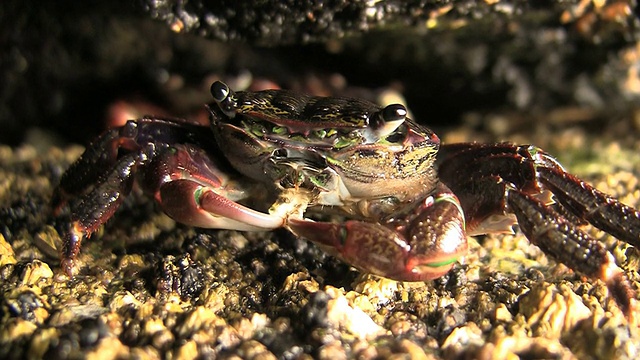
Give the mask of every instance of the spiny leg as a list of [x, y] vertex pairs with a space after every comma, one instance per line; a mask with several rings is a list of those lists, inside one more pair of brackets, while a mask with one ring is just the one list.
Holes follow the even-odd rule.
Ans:
[[586, 220], [598, 228], [640, 249], [640, 213], [635, 209], [596, 189], [592, 186], [572, 175], [558, 169], [542, 167], [537, 170], [540, 179], [546, 188], [550, 189], [560, 203], [578, 217]]
[[[490, 144], [462, 143], [461, 144], [443, 145], [438, 158], [440, 178], [459, 196], [466, 215], [480, 196], [486, 198], [490, 195], [482, 195], [483, 189], [476, 183], [492, 177], [513, 184], [515, 188], [530, 194], [539, 193], [546, 189], [550, 191], [566, 211], [580, 220], [585, 221], [623, 241], [640, 248], [640, 213], [635, 209], [600, 191], [573, 175], [566, 172], [556, 160], [545, 152], [533, 146], [525, 145], [519, 146], [507, 143]], [[465, 193], [473, 193], [469, 201], [464, 201]]]
[[561, 165], [548, 154], [533, 146], [518, 146], [511, 144], [469, 144], [444, 145], [439, 171], [442, 181], [448, 184], [459, 197], [466, 214], [468, 223], [474, 225], [481, 223], [493, 215], [500, 215], [510, 212], [514, 213], [524, 234], [544, 251], [570, 267], [589, 276], [603, 280], [607, 285], [612, 295], [631, 320], [634, 316], [636, 305], [635, 294], [626, 275], [616, 264], [613, 257], [602, 244], [577, 228], [577, 226], [552, 209], [540, 196], [545, 190], [550, 191], [561, 205], [561, 209], [577, 219], [583, 220], [633, 245], [638, 244], [640, 217], [636, 210], [599, 191], [572, 175], [565, 172]]
[[119, 157], [123, 154], [141, 151], [143, 147], [150, 143], [166, 144], [191, 142], [208, 149], [214, 146], [212, 140], [202, 134], [209, 134], [208, 127], [191, 124], [183, 120], [176, 119], [172, 120], [152, 118], [145, 118], [129, 121], [122, 127], [108, 130], [101, 134], [69, 168], [64, 173], [52, 197], [52, 206], [57, 214], [70, 198], [89, 192], [100, 178], [108, 176], [108, 172], [118, 161]]
[[71, 221], [63, 236], [63, 243], [61, 267], [69, 276], [75, 273], [75, 260], [79, 252], [83, 238], [89, 236], [111, 217], [131, 190], [133, 184], [135, 169], [139, 164], [139, 154], [128, 154], [120, 159], [104, 179], [87, 194], [71, 202]]
[[623, 311], [631, 320], [635, 322], [634, 315], [637, 307], [635, 293], [627, 276], [617, 265], [613, 256], [602, 243], [594, 239], [584, 232], [577, 228], [552, 209], [533, 197], [517, 190], [507, 190], [507, 200], [510, 209], [516, 216], [521, 230], [531, 242], [563, 264], [590, 277], [599, 279], [605, 282], [612, 296], [621, 307]]
[[134, 171], [155, 152], [154, 140], [175, 142], [191, 140], [199, 140], [196, 130], [201, 130], [202, 126], [198, 127], [177, 121], [148, 118], [130, 121], [124, 126], [106, 131], [86, 149], [79, 159], [74, 162], [62, 177], [59, 185], [54, 191], [51, 202], [56, 215], [71, 198], [71, 223], [63, 235], [62, 267], [68, 275], [74, 273], [74, 261], [79, 251], [83, 237], [88, 236], [112, 216], [132, 187]]
[[92, 143], [85, 151], [65, 172], [62, 177], [58, 186], [54, 191], [52, 198], [52, 204], [55, 213], [59, 213], [61, 209], [71, 197], [78, 195], [86, 191], [98, 181], [100, 177], [105, 175], [105, 172], [112, 168], [117, 160], [118, 149], [117, 140], [119, 137], [119, 129], [113, 129], [105, 132]]

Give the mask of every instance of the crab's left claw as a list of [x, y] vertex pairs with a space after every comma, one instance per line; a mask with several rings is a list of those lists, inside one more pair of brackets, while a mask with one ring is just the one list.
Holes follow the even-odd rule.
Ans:
[[315, 242], [328, 252], [335, 255], [350, 264], [366, 272], [401, 281], [424, 281], [441, 277], [452, 268], [456, 260], [467, 252], [467, 246], [463, 214], [456, 198], [444, 185], [440, 184], [436, 192], [423, 199], [420, 205], [400, 214], [395, 214], [379, 223], [349, 220], [343, 223], [317, 222], [308, 220], [288, 219], [288, 228], [295, 234]]

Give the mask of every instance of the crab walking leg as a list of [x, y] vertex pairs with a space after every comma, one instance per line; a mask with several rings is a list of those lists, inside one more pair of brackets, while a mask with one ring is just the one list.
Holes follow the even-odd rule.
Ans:
[[508, 189], [506, 197], [509, 207], [515, 214], [522, 231], [532, 243], [539, 247], [545, 252], [569, 267], [591, 277], [603, 280], [606, 284], [611, 294], [631, 321], [635, 321], [634, 317], [637, 307], [634, 291], [629, 280], [623, 271], [616, 264], [613, 255], [606, 249], [602, 243], [592, 238], [581, 230], [576, 228], [552, 209], [533, 197], [515, 189]]
[[63, 236], [62, 267], [67, 274], [73, 275], [76, 270], [75, 263], [83, 238], [89, 236], [101, 225], [111, 218], [131, 189], [135, 178], [144, 191], [152, 194], [168, 215], [185, 224], [202, 227], [247, 230], [269, 230], [283, 226], [285, 215], [279, 216], [258, 212], [235, 202], [246, 197], [245, 191], [220, 169], [222, 165], [214, 162], [208, 157], [205, 150], [190, 144], [176, 144], [172, 145], [148, 143], [137, 151], [120, 156], [107, 174], [103, 176], [100, 182], [88, 192], [71, 201], [71, 224]]
[[540, 167], [537, 171], [538, 175], [544, 186], [552, 191], [559, 202], [577, 216], [588, 221], [589, 223], [621, 240], [625, 241], [637, 248], [640, 248], [640, 212], [633, 208], [623, 204], [570, 174], [555, 168]]
[[[535, 146], [523, 145], [519, 146], [507, 143], [489, 144], [463, 143], [442, 146], [439, 161], [439, 177], [459, 196], [467, 217], [468, 226], [480, 222], [490, 215], [502, 213], [506, 208], [497, 205], [503, 193], [505, 182], [528, 194], [540, 193], [544, 190], [549, 190], [566, 211], [577, 218], [572, 220], [585, 221], [602, 230], [636, 247], [640, 247], [640, 212], [601, 192], [575, 176], [566, 172], [558, 162], [548, 154]], [[490, 187], [492, 182], [501, 185]], [[487, 207], [487, 202], [495, 204]]]
[[342, 224], [295, 219], [288, 219], [288, 228], [294, 233], [318, 244], [327, 251], [360, 269], [381, 276], [402, 281], [424, 281], [441, 277], [451, 269], [458, 258], [465, 255], [467, 251], [464, 217], [457, 199], [444, 184], [439, 184], [434, 193], [424, 198], [418, 206], [413, 202], [411, 210], [406, 210], [392, 215], [382, 224], [357, 220], [348, 220]]
[[104, 174], [96, 169], [104, 170], [109, 169], [117, 162], [117, 140], [119, 136], [119, 129], [112, 129], [104, 133], [97, 139], [93, 142], [92, 146], [88, 147], [82, 156], [70, 166], [64, 174], [58, 187], [56, 188], [52, 197], [52, 204], [55, 212], [59, 213], [61, 209], [69, 198], [73, 196], [81, 193], [98, 181], [98, 179]]
[[63, 243], [61, 267], [68, 275], [73, 275], [75, 271], [75, 260], [79, 252], [83, 238], [89, 236], [111, 217], [131, 190], [133, 183], [133, 175], [139, 163], [138, 154], [128, 154], [120, 159], [107, 177], [87, 194], [70, 204], [71, 210], [71, 221], [67, 230], [63, 236]]
[[69, 198], [88, 192], [102, 178], [107, 177], [110, 170], [120, 159], [119, 154], [140, 152], [147, 144], [198, 143], [202, 147], [208, 149], [214, 146], [210, 139], [202, 134], [208, 134], [208, 128], [190, 123], [185, 120], [176, 119], [172, 120], [151, 118], [144, 118], [136, 120], [131, 120], [121, 127], [108, 130], [101, 134], [69, 168], [63, 175], [59, 185], [52, 196], [52, 204], [55, 212], [59, 212]]
[[[577, 221], [587, 222], [635, 246], [640, 245], [640, 215], [638, 211], [597, 190], [571, 174], [566, 173], [560, 164], [547, 153], [534, 146], [507, 144], [482, 144], [468, 143], [444, 146], [439, 171], [442, 181], [448, 184], [459, 197], [467, 218], [467, 231], [480, 233], [506, 230], [486, 220], [511, 212], [515, 214], [520, 227], [529, 240], [550, 255], [571, 268], [594, 278], [602, 279], [607, 285], [613, 297], [631, 320], [636, 307], [635, 293], [623, 271], [616, 265], [613, 257], [600, 242], [581, 231], [573, 224]], [[553, 194], [553, 198], [543, 196], [545, 192]], [[565, 218], [565, 213], [571, 216], [571, 222]], [[564, 214], [557, 212], [554, 207], [558, 207]], [[549, 203], [554, 201], [558, 202], [552, 207]]]

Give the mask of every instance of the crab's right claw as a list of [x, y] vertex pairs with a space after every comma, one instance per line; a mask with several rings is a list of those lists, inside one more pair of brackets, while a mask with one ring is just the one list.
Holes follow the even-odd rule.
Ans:
[[440, 184], [436, 192], [422, 200], [418, 205], [401, 214], [394, 214], [393, 218], [382, 223], [365, 222], [360, 220], [348, 220], [341, 224], [326, 222], [314, 222], [309, 220], [289, 219], [287, 225], [292, 232], [314, 242], [330, 253], [361, 270], [391, 279], [402, 281], [424, 281], [441, 277], [452, 268], [456, 260], [467, 252], [467, 246], [463, 214], [456, 198], [444, 185]]

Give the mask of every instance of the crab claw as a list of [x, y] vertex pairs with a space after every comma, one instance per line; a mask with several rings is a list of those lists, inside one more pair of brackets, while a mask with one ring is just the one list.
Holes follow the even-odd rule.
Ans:
[[[78, 272], [75, 264], [82, 242], [113, 216], [136, 182], [146, 192], [152, 194], [168, 215], [179, 222], [199, 227], [255, 231], [276, 229], [284, 225], [285, 214], [268, 214], [257, 211], [238, 203], [247, 197], [247, 187], [225, 172], [227, 165], [210, 158], [206, 150], [207, 140], [198, 139], [197, 127], [184, 123], [178, 123], [157, 119], [142, 119], [137, 122], [129, 122], [125, 127], [105, 133], [94, 146], [88, 148], [80, 159], [65, 173], [54, 201], [54, 208], [59, 209], [68, 203], [70, 210], [70, 223], [64, 231], [61, 265], [65, 273], [71, 276]], [[178, 142], [174, 144], [147, 142], [151, 134], [160, 139], [164, 138]], [[199, 140], [200, 146], [191, 145], [188, 141]], [[103, 154], [104, 147], [110, 150]]]
[[190, 180], [184, 179], [178, 179], [167, 183], [160, 188], [160, 203], [165, 213], [177, 221], [194, 226], [205, 228], [228, 229], [247, 231], [257, 231], [274, 229], [282, 226], [284, 221], [282, 217], [274, 216], [251, 209], [237, 203], [218, 193], [213, 189]]
[[441, 277], [451, 269], [458, 258], [466, 253], [467, 246], [463, 214], [456, 198], [442, 183], [435, 193], [424, 198], [420, 205], [406, 213], [396, 214], [389, 220], [378, 223], [366, 222], [358, 220], [348, 220], [341, 224], [295, 219], [289, 219], [287, 225], [292, 232], [314, 242], [328, 252], [364, 271], [381, 276], [402, 281], [424, 281]]

